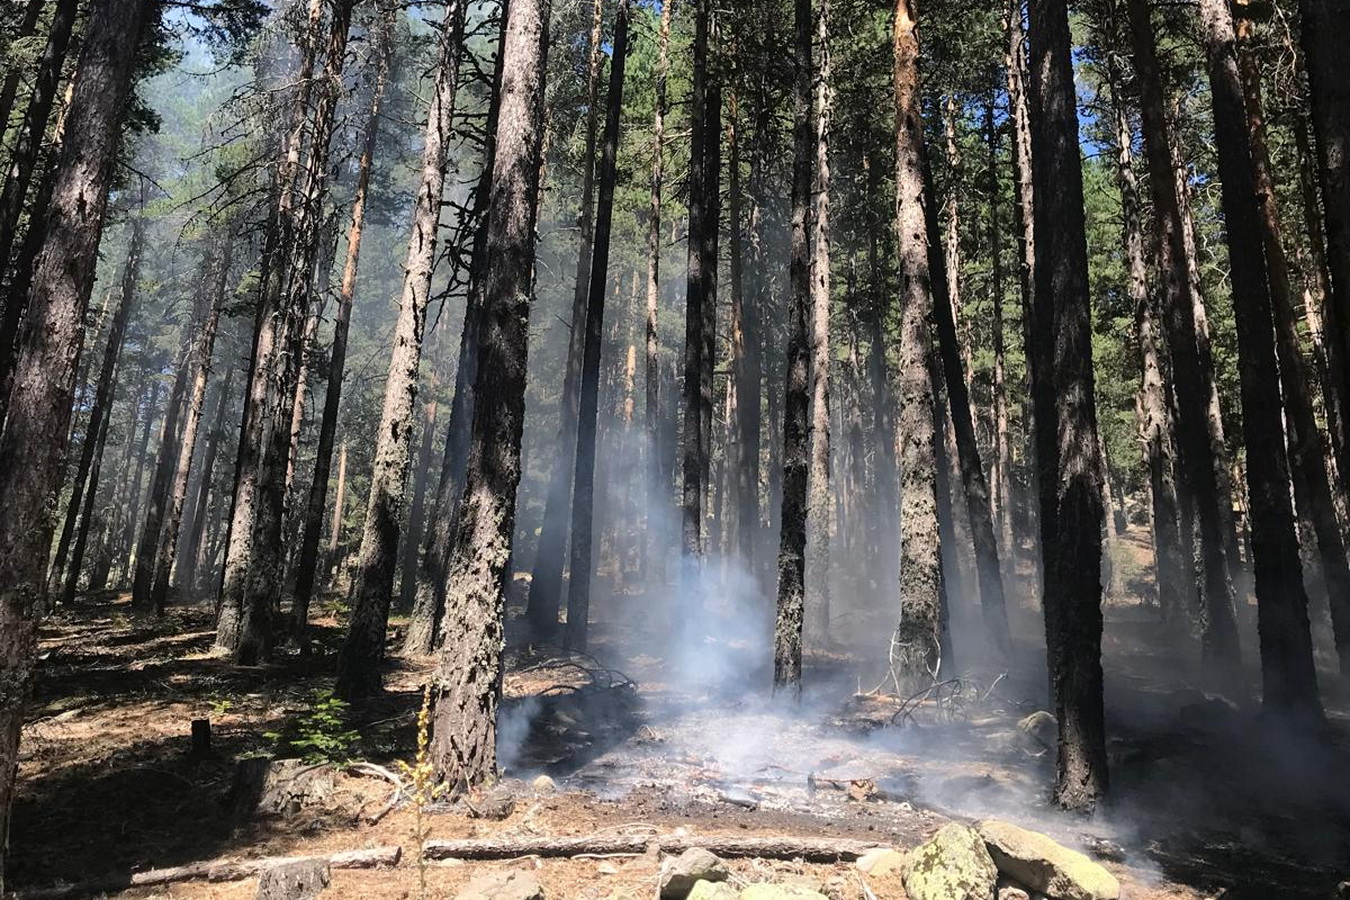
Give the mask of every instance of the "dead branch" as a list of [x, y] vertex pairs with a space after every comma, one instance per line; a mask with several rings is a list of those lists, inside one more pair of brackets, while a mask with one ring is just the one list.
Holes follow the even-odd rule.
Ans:
[[526, 856], [553, 857], [575, 857], [580, 855], [642, 853], [654, 843], [664, 853], [679, 853], [692, 848], [701, 848], [726, 857], [751, 857], [782, 860], [800, 859], [811, 862], [851, 861], [881, 844], [849, 839], [806, 838], [787, 836], [756, 837], [705, 836], [665, 834], [652, 836], [590, 835], [579, 837], [526, 836], [460, 840], [429, 840], [424, 845], [424, 853], [428, 859], [462, 859], [477, 860], [508, 859]]
[[56, 900], [116, 892], [136, 887], [148, 887], [193, 880], [205, 880], [213, 882], [237, 881], [257, 876], [266, 870], [291, 863], [321, 861], [336, 869], [368, 869], [396, 866], [401, 859], [401, 846], [392, 845], [311, 857], [268, 857], [250, 860], [215, 860], [168, 868], [147, 870], [120, 877], [107, 878], [18, 893], [19, 900]]

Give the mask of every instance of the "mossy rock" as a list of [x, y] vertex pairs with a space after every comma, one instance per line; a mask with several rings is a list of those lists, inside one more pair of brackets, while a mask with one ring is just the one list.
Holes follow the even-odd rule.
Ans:
[[1118, 900], [1121, 890], [1117, 879], [1100, 865], [1082, 854], [1062, 846], [1046, 835], [1024, 829], [1001, 820], [988, 820], [979, 824], [979, 832], [999, 871], [1018, 884], [1061, 900]]
[[724, 883], [701, 880], [695, 883], [686, 900], [737, 900], [737, 891], [732, 887]]
[[998, 871], [979, 833], [967, 826], [952, 823], [941, 828], [931, 839], [914, 850], [909, 856], [902, 883], [911, 900], [990, 900], [994, 897]]
[[758, 883], [749, 885], [740, 892], [739, 900], [830, 900], [825, 895], [804, 886], [789, 884]]

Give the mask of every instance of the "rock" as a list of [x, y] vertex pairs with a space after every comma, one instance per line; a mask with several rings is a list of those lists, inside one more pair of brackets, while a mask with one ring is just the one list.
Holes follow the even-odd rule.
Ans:
[[738, 895], [736, 890], [724, 882], [713, 882], [701, 880], [696, 882], [687, 896], [687, 900], [737, 900]]
[[906, 860], [906, 855], [891, 848], [880, 847], [867, 851], [855, 863], [856, 867], [864, 873], [878, 877], [883, 877], [902, 874]]
[[551, 794], [557, 791], [557, 787], [555, 781], [548, 775], [541, 774], [534, 779], [531, 783], [533, 790], [538, 794]]
[[1025, 890], [1019, 886], [1010, 882], [1006, 879], [1000, 879], [997, 888], [997, 900], [1031, 900], [1030, 894]]
[[1060, 900], [1118, 900], [1120, 893], [1119, 883], [1108, 871], [1082, 854], [1064, 847], [1045, 835], [1027, 830], [999, 820], [988, 820], [979, 824], [979, 831], [999, 871], [1013, 881], [1033, 891], [1042, 892]]
[[544, 892], [536, 878], [531, 874], [515, 870], [487, 874], [473, 880], [455, 895], [455, 900], [544, 900]]
[[501, 784], [464, 800], [470, 817], [498, 821], [508, 818], [515, 811], [515, 800], [508, 788]]
[[953, 823], [942, 827], [929, 841], [915, 849], [909, 856], [903, 875], [904, 887], [911, 900], [990, 900], [994, 895], [998, 871], [981, 835], [970, 827]]
[[310, 900], [320, 894], [330, 884], [330, 867], [325, 860], [306, 860], [282, 864], [266, 870], [260, 875], [255, 900]]
[[1035, 745], [1035, 749], [1053, 749], [1057, 746], [1058, 736], [1058, 725], [1056, 717], [1047, 711], [1038, 711], [1029, 715], [1018, 722], [1018, 730]]
[[708, 850], [700, 848], [690, 848], [670, 862], [666, 867], [661, 879], [660, 897], [664, 900], [684, 900], [690, 893], [697, 881], [722, 882], [728, 878], [729, 872], [722, 860]]
[[307, 809], [325, 809], [331, 805], [337, 792], [337, 775], [331, 765], [306, 763], [298, 759], [275, 760], [262, 757], [251, 757], [240, 761], [236, 768], [226, 804], [233, 815], [244, 817], [254, 814], [290, 818]]

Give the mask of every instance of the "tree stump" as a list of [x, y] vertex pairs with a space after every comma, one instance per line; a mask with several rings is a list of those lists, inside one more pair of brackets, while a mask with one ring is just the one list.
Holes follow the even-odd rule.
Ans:
[[267, 869], [260, 874], [255, 900], [312, 900], [330, 884], [330, 867], [325, 859], [290, 862]]
[[212, 755], [212, 735], [210, 719], [193, 719], [191, 723], [191, 756], [195, 758], [205, 758]]

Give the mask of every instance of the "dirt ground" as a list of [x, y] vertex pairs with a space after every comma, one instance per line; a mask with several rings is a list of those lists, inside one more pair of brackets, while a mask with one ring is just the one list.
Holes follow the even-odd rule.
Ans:
[[[817, 653], [808, 662], [808, 680], [819, 685], [798, 707], [775, 703], [714, 671], [706, 682], [683, 685], [659, 645], [617, 638], [622, 625], [599, 629], [593, 657], [563, 657], [518, 648], [511, 654], [501, 738], [512, 812], [499, 822], [473, 817], [470, 802], [436, 803], [426, 821], [432, 838], [688, 833], [853, 838], [908, 849], [950, 819], [1005, 817], [1101, 856], [1133, 900], [1332, 898], [1338, 882], [1350, 877], [1350, 785], [1344, 708], [1331, 709], [1332, 732], [1308, 743], [1272, 728], [1241, 698], [1233, 703], [1178, 676], [1154, 677], [1169, 641], [1146, 611], [1125, 603], [1109, 609], [1107, 660], [1114, 802], [1089, 822], [1056, 813], [1043, 796], [1053, 777], [1053, 755], [1019, 728], [1045, 675], [965, 674], [926, 698], [870, 696], [847, 652]], [[262, 668], [235, 668], [210, 656], [211, 612], [206, 606], [175, 607], [159, 622], [132, 619], [124, 596], [105, 595], [60, 611], [43, 627], [39, 673], [23, 746], [8, 884], [22, 895], [64, 883], [126, 879], [132, 872], [218, 859], [305, 855], [401, 844], [404, 861], [391, 871], [335, 871], [327, 897], [389, 899], [419, 896], [419, 876], [426, 876], [428, 898], [451, 898], [471, 877], [496, 868], [535, 868], [550, 900], [599, 900], [624, 887], [639, 897], [655, 897], [660, 860], [652, 854], [617, 857], [415, 864], [415, 815], [406, 802], [370, 825], [392, 796], [388, 781], [343, 772], [325, 803], [276, 818], [230, 814], [228, 804], [240, 759], [274, 753], [305, 726], [329, 680], [340, 631], [334, 622], [321, 623], [316, 651]], [[339, 713], [356, 739], [347, 754], [392, 768], [413, 757], [420, 692], [430, 666], [395, 661], [384, 698]], [[736, 859], [731, 868], [745, 882], [803, 880], [837, 898], [904, 898], [899, 884], [862, 875], [851, 865]], [[252, 898], [254, 880], [223, 883], [193, 882], [124, 892], [125, 897]], [[192, 754], [189, 723], [207, 717], [213, 726], [212, 754]], [[536, 789], [531, 780], [543, 772], [555, 779], [557, 791]]]

